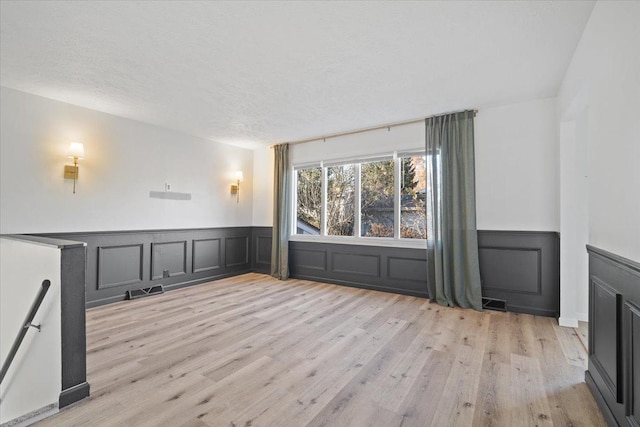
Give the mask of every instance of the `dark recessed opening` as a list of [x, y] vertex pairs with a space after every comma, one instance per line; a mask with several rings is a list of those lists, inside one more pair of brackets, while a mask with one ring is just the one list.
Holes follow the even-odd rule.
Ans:
[[143, 288], [135, 290], [131, 290], [127, 291], [127, 299], [130, 300], [147, 296], [155, 295], [164, 293], [163, 285], [156, 285], [148, 288]]
[[483, 308], [486, 309], [500, 311], [507, 311], [507, 305], [506, 300], [495, 299], [493, 298], [488, 298], [484, 297], [483, 299], [482, 297]]

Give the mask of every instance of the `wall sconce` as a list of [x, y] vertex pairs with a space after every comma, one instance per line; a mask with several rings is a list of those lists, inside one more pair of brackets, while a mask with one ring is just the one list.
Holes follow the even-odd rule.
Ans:
[[243, 172], [238, 170], [235, 174], [236, 180], [236, 184], [232, 184], [231, 187], [231, 193], [232, 195], [236, 195], [237, 201], [238, 204], [239, 202], [240, 184], [243, 179]]
[[73, 159], [74, 165], [65, 165], [64, 170], [64, 179], [73, 179], [74, 183], [73, 188], [73, 192], [75, 195], [76, 183], [78, 176], [79, 169], [78, 166], [78, 160], [84, 158], [84, 148], [82, 143], [72, 142], [69, 147], [67, 154], [68, 157]]

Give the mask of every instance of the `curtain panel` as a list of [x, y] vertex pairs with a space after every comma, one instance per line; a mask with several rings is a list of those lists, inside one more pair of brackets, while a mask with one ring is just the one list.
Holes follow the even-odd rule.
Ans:
[[444, 306], [457, 306], [482, 310], [482, 302], [476, 222], [474, 146], [474, 111], [465, 111], [426, 119], [427, 191], [428, 235], [428, 291], [431, 299]]
[[272, 249], [271, 268], [271, 275], [281, 280], [285, 280], [289, 277], [288, 254], [288, 240], [290, 228], [289, 216], [290, 198], [290, 183], [289, 158], [289, 144], [281, 144], [274, 147], [274, 188], [273, 211]]

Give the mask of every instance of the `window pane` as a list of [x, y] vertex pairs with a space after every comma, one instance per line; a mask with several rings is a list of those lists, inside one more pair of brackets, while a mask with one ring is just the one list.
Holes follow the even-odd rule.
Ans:
[[322, 200], [321, 183], [322, 169], [319, 167], [313, 168], [297, 170], [297, 211], [296, 234], [319, 235], [321, 226], [321, 206]]
[[365, 163], [361, 164], [361, 235], [367, 237], [393, 237], [394, 233], [394, 164], [393, 160]]
[[407, 238], [426, 239], [427, 235], [426, 230], [426, 209], [425, 205], [426, 183], [425, 156], [401, 157], [401, 210], [400, 215], [401, 219], [400, 230], [400, 234], [401, 238]]
[[327, 168], [327, 234], [341, 236], [354, 236], [355, 210], [355, 169], [354, 165], [350, 164], [349, 165], [333, 166]]

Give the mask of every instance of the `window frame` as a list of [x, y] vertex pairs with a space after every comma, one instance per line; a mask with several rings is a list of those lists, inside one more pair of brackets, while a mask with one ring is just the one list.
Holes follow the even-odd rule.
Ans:
[[[291, 167], [292, 181], [289, 214], [289, 218], [291, 218], [291, 226], [289, 232], [289, 237], [296, 236], [310, 236], [315, 237], [325, 235], [326, 225], [326, 218], [324, 208], [326, 201], [327, 192], [326, 191], [326, 169], [321, 162], [315, 162], [311, 163], [306, 163]], [[321, 186], [320, 235], [307, 235], [297, 234], [297, 216], [298, 188], [298, 171], [317, 168], [321, 168]]]
[[[290, 209], [291, 226], [289, 232], [289, 241], [347, 244], [371, 246], [400, 247], [426, 249], [429, 239], [405, 238], [400, 237], [401, 215], [401, 157], [428, 156], [425, 149], [413, 149], [411, 150], [389, 152], [376, 155], [345, 158], [307, 163], [292, 164], [291, 205]], [[394, 166], [394, 230], [393, 237], [367, 237], [361, 236], [361, 222], [362, 218], [361, 207], [362, 190], [361, 185], [361, 164], [392, 159]], [[355, 168], [355, 213], [354, 236], [341, 236], [327, 235], [327, 168], [333, 166], [343, 165], [345, 164], [353, 164]], [[312, 235], [296, 234], [297, 228], [297, 198], [298, 170], [321, 167], [321, 226], [319, 235]]]

